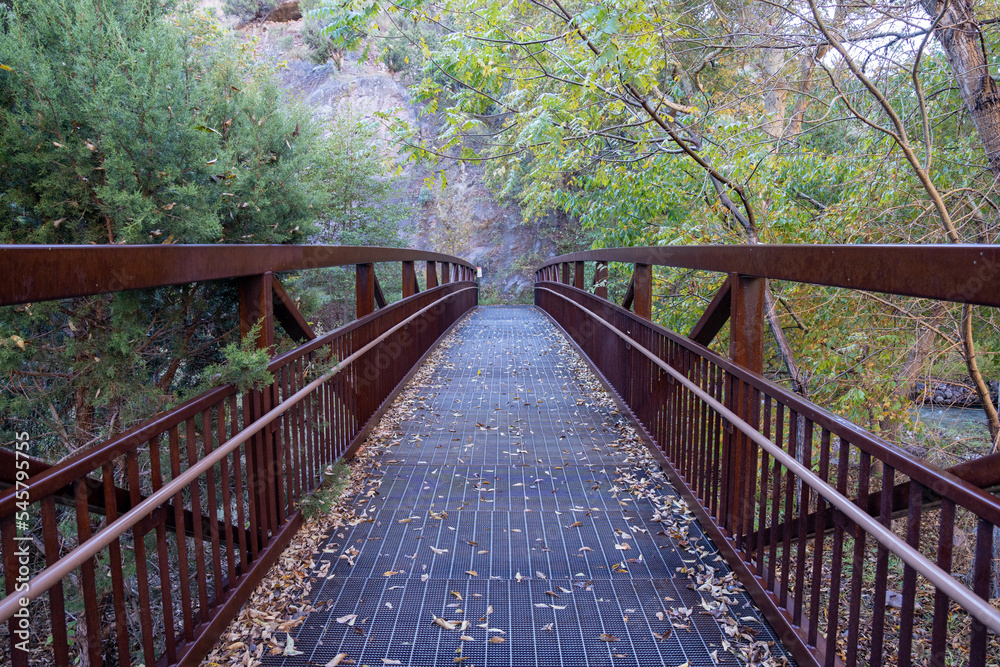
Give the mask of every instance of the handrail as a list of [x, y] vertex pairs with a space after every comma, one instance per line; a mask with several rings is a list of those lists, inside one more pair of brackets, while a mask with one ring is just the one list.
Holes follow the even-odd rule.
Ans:
[[104, 548], [228, 455], [279, 416], [286, 412], [317, 388], [394, 333], [413, 321], [422, 314], [439, 305], [441, 301], [450, 299], [463, 292], [478, 288], [467, 287], [451, 293], [414, 313], [379, 336], [340, 362], [334, 367], [293, 394], [195, 464], [63, 557], [57, 563], [44, 569], [28, 582], [28, 590], [22, 593], [13, 593], [0, 600], [0, 623], [11, 619], [20, 607], [22, 598], [33, 599], [45, 592], [88, 559], [93, 557]]
[[[775, 245], [731, 246], [715, 245], [638, 247], [590, 250], [555, 257], [540, 266], [539, 271], [561, 264], [590, 261], [659, 265], [767, 278], [819, 285], [1000, 307], [1000, 290], [995, 289], [996, 280], [1000, 277], [1000, 245], [951, 244], [947, 245]], [[942, 267], [961, 270], [941, 271]]]
[[978, 620], [1000, 635], [1000, 611], [962, 586], [950, 575], [932, 562], [915, 549], [899, 539], [893, 532], [874, 520], [846, 497], [821, 479], [725, 406], [658, 357], [632, 337], [623, 333], [592, 311], [559, 293], [539, 285], [536, 290], [548, 292], [570, 303], [629, 344], [693, 393], [828, 501], [871, 535], [881, 544], [898, 556], [964, 608]]
[[[179, 245], [0, 245], [0, 306], [129, 290], [151, 288], [288, 271], [384, 262], [421, 261], [456, 264], [473, 271], [476, 267], [462, 258], [436, 252], [382, 247], [224, 244], [212, 245]], [[31, 267], [30, 275], [25, 272], [25, 267]]]
[[[56, 466], [51, 467], [32, 479], [32, 489], [45, 495], [65, 485], [68, 470], [73, 470], [72, 476], [85, 476], [121, 454], [130, 443], [147, 441], [152, 433], [162, 433], [165, 429], [182, 423], [211, 405], [236, 393], [234, 385], [224, 385], [209, 390], [182, 403], [169, 411], [139, 425], [94, 448], [82, 451], [65, 458]], [[334, 339], [363, 325], [378, 314], [373, 313], [349, 323], [271, 359], [266, 369], [273, 373], [293, 359], [297, 359], [328, 344]], [[0, 488], [0, 518], [11, 515], [15, 509], [16, 488]], [[430, 290], [445, 290], [444, 285]]]

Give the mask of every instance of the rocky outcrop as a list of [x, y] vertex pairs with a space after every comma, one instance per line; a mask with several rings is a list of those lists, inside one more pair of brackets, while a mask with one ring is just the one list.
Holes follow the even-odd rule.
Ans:
[[302, 15], [299, 4], [299, 0], [291, 0], [279, 3], [266, 17], [266, 21], [275, 22], [287, 22], [301, 19]]
[[[912, 399], [921, 404], [954, 407], [982, 407], [979, 397], [972, 386], [959, 382], [953, 382], [942, 380], [932, 380], [928, 382], [915, 382]], [[991, 380], [988, 384], [991, 395], [997, 401], [1000, 382]]]

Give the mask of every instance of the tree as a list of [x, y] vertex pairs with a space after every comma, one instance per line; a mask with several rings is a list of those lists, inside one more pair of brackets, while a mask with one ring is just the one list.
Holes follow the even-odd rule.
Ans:
[[[295, 175], [306, 167], [315, 133], [305, 115], [282, 99], [269, 67], [254, 57], [253, 44], [235, 40], [204, 12], [172, 11], [171, 3], [154, 0], [119, 0], [97, 3], [86, 0], [55, 0], [40, 4], [15, 0], [0, 12], [0, 243], [280, 243], [305, 239], [316, 215], [317, 194]], [[237, 331], [234, 286], [197, 285], [0, 309], [0, 345], [2, 441], [13, 431], [32, 430], [37, 455], [55, 458], [110, 436], [157, 412], [198, 385], [200, 369], [221, 359], [221, 348]]]
[[[982, 65], [994, 40], [979, 28], [964, 32], [948, 21], [976, 19], [967, 5], [941, 4], [928, 23], [924, 4], [904, 3], [851, 6], [840, 3], [631, 3], [537, 0], [515, 3], [414, 0], [349, 0], [327, 4], [331, 35], [362, 43], [366, 31], [401, 14], [441, 33], [433, 48], [411, 30], [411, 42], [424, 48], [424, 78], [414, 87], [431, 111], [447, 117], [447, 129], [431, 142], [398, 129], [417, 158], [483, 160], [500, 193], [518, 195], [529, 217], [554, 207], [570, 211], [601, 231], [598, 243], [787, 242], [924, 242], [958, 238], [993, 242], [998, 210], [992, 176], [985, 182], [979, 165], [991, 165], [989, 142], [970, 133], [967, 118], [986, 111], [961, 113], [971, 91], [988, 101], [993, 85]], [[975, 385], [989, 410], [989, 397], [976, 366], [974, 339], [997, 340], [996, 326], [946, 307], [945, 312], [893, 298], [835, 299], [815, 287], [775, 285], [766, 310], [787, 380], [801, 392], [810, 378], [811, 394], [877, 429], [905, 417], [910, 390], [927, 363], [958, 343]], [[657, 279], [658, 291], [677, 299], [703, 299], [713, 283], [703, 277], [665, 271]], [[933, 34], [943, 41], [944, 55], [933, 48]], [[796, 357], [803, 359], [811, 374], [796, 369]], [[678, 314], [663, 308], [660, 316], [677, 321]], [[970, 79], [956, 87], [956, 75]]]

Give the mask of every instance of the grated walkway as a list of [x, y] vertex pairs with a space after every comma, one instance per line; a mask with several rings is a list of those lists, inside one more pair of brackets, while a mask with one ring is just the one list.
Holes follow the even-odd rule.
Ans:
[[475, 310], [420, 394], [412, 419], [398, 425], [398, 443], [381, 456], [378, 496], [362, 499], [369, 521], [336, 531], [315, 558], [317, 568], [330, 568], [311, 588], [312, 604], [317, 607], [293, 633], [299, 656], [265, 656], [264, 665], [328, 665], [344, 652], [341, 664], [486, 667], [497, 666], [700, 666], [784, 663], [784, 650], [681, 501], [651, 463], [607, 396], [580, 379], [582, 364], [547, 318], [532, 307], [494, 307]]

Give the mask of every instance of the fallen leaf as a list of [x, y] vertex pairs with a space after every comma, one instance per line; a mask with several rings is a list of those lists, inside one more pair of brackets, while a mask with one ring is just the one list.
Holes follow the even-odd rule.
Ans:
[[287, 634], [286, 644], [283, 651], [283, 655], [290, 656], [303, 655], [303, 652], [295, 649], [293, 636]]
[[458, 626], [453, 622], [447, 620], [436, 616], [432, 616], [433, 620], [433, 623], [445, 629], [450, 630], [456, 630]]
[[400, 660], [384, 658], [382, 658], [382, 662], [385, 664], [390, 665], [400, 665], [402, 664]]
[[348, 654], [346, 653], [339, 653], [323, 667], [337, 667], [343, 660], [347, 658]]
[[621, 640], [613, 635], [607, 634], [599, 634], [599, 640], [607, 642], [616, 642]]
[[462, 601], [463, 599], [461, 595], [458, 591], [451, 591], [450, 594], [457, 599], [457, 600]]
[[465, 573], [471, 576], [478, 576], [478, 572], [477, 572], [474, 570], [469, 570], [465, 571]]
[[349, 614], [336, 619], [336, 622], [342, 624], [346, 623], [351, 626], [353, 626], [355, 621], [357, 618], [357, 614]]
[[502, 637], [494, 636], [487, 640], [491, 643], [502, 643], [506, 640]]

